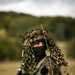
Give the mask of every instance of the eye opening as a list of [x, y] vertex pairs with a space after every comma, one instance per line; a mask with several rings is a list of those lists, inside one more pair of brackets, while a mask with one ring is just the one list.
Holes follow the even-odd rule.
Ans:
[[44, 45], [43, 42], [39, 42], [35, 44], [34, 43], [33, 47], [39, 47]]
[[37, 47], [45, 45], [43, 44], [45, 43], [41, 40], [37, 40], [33, 42], [32, 43], [32, 47]]

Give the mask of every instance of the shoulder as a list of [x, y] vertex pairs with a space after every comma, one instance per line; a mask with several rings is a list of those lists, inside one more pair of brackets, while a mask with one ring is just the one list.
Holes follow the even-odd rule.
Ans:
[[[50, 69], [51, 69], [51, 67], [54, 68], [54, 66], [56, 62], [55, 61], [53, 58], [50, 58], [50, 57], [46, 57], [42, 59], [37, 65], [40, 63], [40, 65], [38, 66], [38, 68], [37, 68], [37, 74], [36, 75], [46, 75], [46, 74], [50, 73]], [[41, 62], [41, 63], [40, 62]]]

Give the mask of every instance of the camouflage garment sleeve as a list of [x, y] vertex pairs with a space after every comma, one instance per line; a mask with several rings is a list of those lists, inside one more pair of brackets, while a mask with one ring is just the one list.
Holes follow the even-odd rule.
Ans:
[[54, 59], [49, 57], [45, 57], [45, 60], [41, 63], [37, 69], [36, 74], [34, 75], [62, 75], [60, 71], [60, 67], [58, 66], [57, 65]]

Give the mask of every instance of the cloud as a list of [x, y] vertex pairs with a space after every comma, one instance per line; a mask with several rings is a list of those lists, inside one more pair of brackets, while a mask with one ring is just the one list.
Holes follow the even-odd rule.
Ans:
[[16, 2], [21, 1], [23, 0], [0, 0], [0, 4], [4, 4], [2, 5], [7, 4], [14, 2], [12, 3]]
[[[13, 11], [25, 13], [30, 14], [37, 16], [68, 16], [75, 17], [75, 13], [74, 15], [75, 9], [75, 1], [73, 0], [72, 1], [72, 3], [70, 0], [24, 0], [19, 2], [13, 3], [12, 3], [5, 5], [0, 5], [0, 10], [3, 11], [11, 11], [9, 10]], [[71, 3], [68, 2], [70, 1]]]
[[75, 0], [60, 0], [64, 3], [69, 4], [74, 4], [75, 2]]

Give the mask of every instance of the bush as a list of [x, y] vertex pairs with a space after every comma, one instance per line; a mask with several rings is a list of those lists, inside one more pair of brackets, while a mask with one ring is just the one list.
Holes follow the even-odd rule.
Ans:
[[12, 42], [4, 39], [3, 41], [1, 38], [0, 43], [0, 61], [7, 60], [17, 60], [21, 58], [21, 48], [20, 44], [16, 42]]

